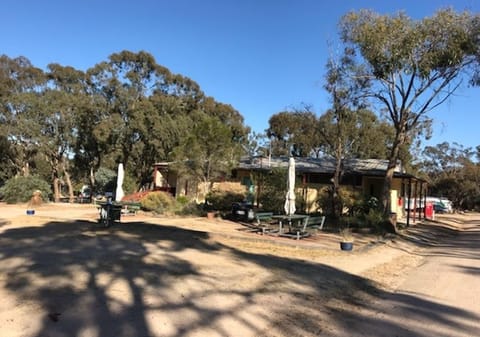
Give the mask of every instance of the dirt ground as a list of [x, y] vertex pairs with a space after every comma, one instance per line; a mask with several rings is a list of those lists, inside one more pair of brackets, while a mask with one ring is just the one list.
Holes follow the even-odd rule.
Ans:
[[122, 217], [121, 223], [106, 229], [97, 225], [98, 211], [93, 205], [48, 204], [36, 209], [35, 215], [26, 215], [26, 207], [0, 204], [0, 336], [48, 337], [161, 336], [339, 336], [345, 313], [394, 290], [411, 270], [422, 263], [424, 256], [418, 253], [431, 241], [437, 240], [435, 228], [459, 226], [465, 216], [447, 217], [441, 222], [428, 225], [417, 224], [397, 237], [384, 237], [357, 234], [353, 252], [340, 252], [337, 234], [323, 233], [301, 240], [264, 236], [249, 232], [240, 224], [219, 219], [154, 217], [143, 214]]

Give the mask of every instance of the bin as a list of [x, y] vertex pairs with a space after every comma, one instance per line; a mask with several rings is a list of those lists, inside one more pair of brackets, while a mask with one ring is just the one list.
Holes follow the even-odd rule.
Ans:
[[427, 202], [425, 208], [425, 217], [428, 219], [433, 219], [433, 214], [434, 210], [433, 203], [429, 202]]

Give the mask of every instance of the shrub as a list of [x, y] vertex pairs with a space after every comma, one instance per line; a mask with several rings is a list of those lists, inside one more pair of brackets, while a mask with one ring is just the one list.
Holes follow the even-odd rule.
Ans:
[[243, 201], [245, 198], [245, 194], [236, 192], [226, 191], [212, 191], [207, 194], [206, 200], [206, 204], [211, 210], [227, 211], [231, 210], [233, 203]]
[[[319, 196], [317, 200], [317, 205], [322, 209], [322, 213], [327, 214], [336, 214], [341, 216], [343, 213], [354, 214], [353, 210], [356, 209], [359, 196], [358, 192], [342, 186], [339, 189], [337, 198], [333, 201], [333, 186], [329, 185], [324, 187], [319, 190]], [[334, 212], [333, 206], [335, 208], [336, 212]]]
[[371, 209], [369, 212], [364, 215], [365, 222], [365, 226], [375, 228], [373, 229], [378, 230], [382, 228], [383, 224], [386, 220], [384, 216], [382, 211], [374, 209]]
[[[134, 178], [128, 174], [126, 171], [125, 176], [123, 181], [122, 188], [123, 190], [125, 195], [128, 195], [133, 193], [136, 191], [137, 185]], [[115, 179], [115, 186], [116, 184], [116, 177]]]
[[[287, 189], [287, 170], [283, 168], [275, 168], [270, 172], [256, 175], [256, 179], [261, 188], [260, 193], [258, 197], [258, 201], [264, 211], [271, 211], [277, 213], [283, 213], [284, 211], [285, 198]], [[298, 199], [296, 199], [297, 204]]]
[[216, 183], [212, 189], [207, 195], [205, 199], [208, 210], [209, 209], [221, 211], [230, 211], [234, 202], [240, 202], [245, 200], [247, 192], [245, 186], [235, 183], [224, 182], [222, 183]]
[[52, 193], [50, 185], [42, 179], [36, 176], [29, 176], [27, 177], [15, 177], [8, 180], [2, 188], [0, 188], [0, 193], [3, 197], [6, 202], [11, 204], [18, 203], [28, 202], [32, 197], [33, 193], [37, 190], [41, 192], [43, 200], [48, 200]]
[[176, 199], [177, 203], [182, 206], [189, 204], [192, 201], [186, 196], [181, 195], [183, 196], [178, 196]]
[[161, 191], [153, 192], [149, 193], [143, 197], [140, 201], [142, 209], [160, 214], [173, 210], [175, 204], [175, 200], [169, 193]]
[[186, 203], [179, 203], [177, 200], [177, 208], [175, 212], [175, 213], [179, 215], [189, 215], [200, 216], [204, 214], [204, 212], [203, 207], [192, 200], [193, 201], [189, 201]]

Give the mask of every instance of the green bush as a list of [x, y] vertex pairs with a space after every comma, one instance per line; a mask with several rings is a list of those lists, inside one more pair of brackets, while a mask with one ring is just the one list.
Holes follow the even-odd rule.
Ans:
[[225, 211], [230, 211], [234, 202], [240, 202], [244, 200], [246, 196], [245, 193], [241, 193], [230, 191], [212, 191], [207, 194], [206, 200], [206, 204], [208, 208], [212, 210]]
[[[271, 172], [265, 173], [261, 173], [256, 176], [257, 183], [261, 186], [260, 193], [258, 197], [258, 201], [261, 206], [262, 210], [278, 213], [283, 213], [287, 188], [287, 179], [288, 171], [283, 168], [274, 168]], [[297, 206], [298, 199], [296, 199], [296, 204]]]
[[149, 193], [140, 200], [141, 205], [142, 209], [148, 211], [152, 211], [159, 214], [162, 214], [169, 211], [173, 211], [175, 204], [175, 200], [169, 193], [161, 191]]
[[373, 208], [369, 210], [369, 212], [364, 215], [365, 222], [365, 226], [373, 228], [378, 231], [380, 229], [381, 229], [386, 220], [384, 216], [382, 211], [378, 209], [373, 209]]
[[[126, 173], [123, 181], [122, 188], [124, 192], [125, 195], [128, 195], [133, 193], [136, 192], [137, 186], [137, 185], [134, 178], [128, 174]], [[116, 183], [117, 177], [115, 177], [115, 190], [116, 188]]]
[[175, 212], [176, 214], [181, 215], [200, 216], [204, 215], [204, 211], [202, 206], [198, 204], [194, 201], [190, 201], [186, 203], [179, 203], [177, 200], [177, 208]]
[[183, 196], [178, 196], [176, 199], [177, 203], [182, 206], [189, 204], [192, 201], [186, 196], [181, 195]]
[[[342, 186], [338, 190], [338, 194], [334, 201], [333, 190], [333, 185], [328, 185], [319, 190], [319, 195], [317, 201], [317, 205], [322, 209], [322, 213], [332, 215], [330, 214], [335, 214], [338, 216], [342, 216], [345, 212], [351, 215], [355, 213], [352, 211], [358, 207], [357, 203], [358, 203], [359, 194], [358, 192]], [[335, 206], [335, 212], [333, 211]]]
[[30, 176], [26, 177], [15, 177], [8, 180], [2, 188], [0, 188], [0, 193], [3, 197], [4, 201], [11, 204], [18, 203], [28, 202], [32, 198], [33, 192], [37, 190], [41, 191], [42, 198], [44, 201], [48, 200], [52, 193], [49, 183], [40, 178], [36, 176]]

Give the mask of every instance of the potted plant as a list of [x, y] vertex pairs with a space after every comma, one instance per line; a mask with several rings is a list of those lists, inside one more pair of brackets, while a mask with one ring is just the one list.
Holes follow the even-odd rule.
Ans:
[[210, 220], [214, 220], [216, 216], [216, 212], [212, 210], [208, 210], [207, 213], [207, 219]]
[[353, 249], [353, 245], [354, 239], [351, 228], [347, 227], [340, 229], [340, 234], [341, 238], [340, 245], [341, 250], [350, 251]]

